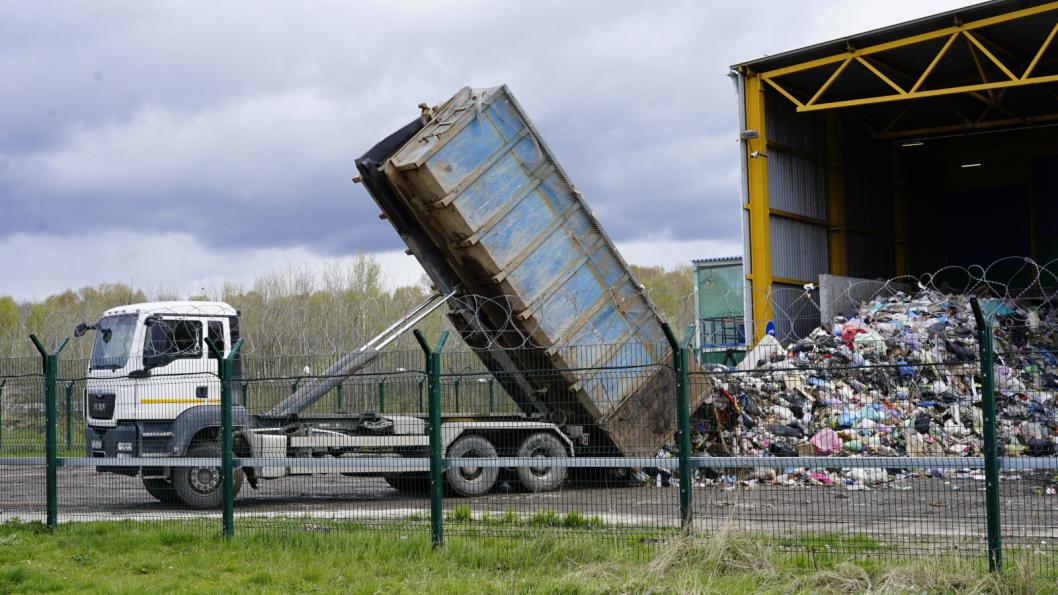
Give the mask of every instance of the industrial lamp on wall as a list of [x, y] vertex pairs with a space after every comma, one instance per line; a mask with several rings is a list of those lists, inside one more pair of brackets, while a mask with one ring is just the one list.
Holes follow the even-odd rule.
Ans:
[[[747, 141], [760, 138], [759, 131], [751, 129], [740, 131], [740, 141]], [[754, 150], [750, 155], [751, 158], [767, 157], [767, 155], [758, 150]]]

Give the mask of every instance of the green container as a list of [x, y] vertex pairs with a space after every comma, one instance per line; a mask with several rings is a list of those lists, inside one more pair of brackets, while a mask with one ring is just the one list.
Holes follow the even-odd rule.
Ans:
[[741, 257], [726, 257], [693, 261], [697, 328], [695, 344], [697, 359], [702, 364], [730, 364], [740, 362], [745, 356], [744, 277]]

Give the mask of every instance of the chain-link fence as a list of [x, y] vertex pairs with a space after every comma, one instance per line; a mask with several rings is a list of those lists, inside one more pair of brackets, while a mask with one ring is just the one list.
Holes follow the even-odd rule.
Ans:
[[979, 322], [967, 299], [926, 294], [886, 298], [788, 345], [764, 340], [738, 366], [696, 363], [684, 341], [555, 347], [490, 345], [479, 351], [421, 336], [420, 349], [323, 356], [241, 357], [236, 346], [208, 340], [159, 360], [137, 359], [132, 371], [111, 361], [66, 359], [44, 348], [42, 357], [0, 360], [0, 502], [3, 517], [53, 523], [89, 520], [178, 520], [197, 523], [206, 531], [368, 528], [387, 531], [431, 531], [439, 544], [445, 534], [529, 537], [544, 531], [595, 535], [653, 543], [684, 532], [737, 531], [807, 554], [882, 557], [931, 555], [968, 556], [998, 565], [1003, 557], [1028, 562], [1041, 573], [1058, 576], [1057, 416], [1058, 354], [1050, 312], [1001, 300], [981, 300]]

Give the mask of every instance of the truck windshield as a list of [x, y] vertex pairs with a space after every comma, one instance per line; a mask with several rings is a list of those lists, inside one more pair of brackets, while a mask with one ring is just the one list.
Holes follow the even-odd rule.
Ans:
[[119, 369], [125, 366], [127, 362], [138, 317], [136, 314], [124, 314], [113, 316], [105, 317], [100, 320], [97, 327], [91, 360], [90, 369]]

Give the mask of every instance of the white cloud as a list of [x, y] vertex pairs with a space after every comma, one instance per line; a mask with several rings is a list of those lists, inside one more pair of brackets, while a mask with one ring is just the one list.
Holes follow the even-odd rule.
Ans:
[[[101, 283], [124, 283], [135, 289], [143, 289], [150, 297], [164, 292], [182, 297], [203, 293], [217, 296], [227, 281], [248, 288], [255, 279], [269, 274], [295, 270], [321, 280], [327, 272], [350, 267], [357, 256], [327, 257], [302, 248], [251, 249], [219, 251], [209, 249], [188, 234], [144, 234], [125, 231], [66, 236], [16, 234], [0, 241], [0, 262], [5, 262], [4, 275], [0, 280], [0, 296], [9, 295], [21, 300], [41, 299], [51, 294]], [[689, 263], [691, 259], [735, 255], [741, 253], [737, 243], [709, 240], [679, 241], [663, 238], [619, 243], [618, 248], [628, 262], [636, 265], [673, 267]], [[391, 287], [419, 284], [426, 274], [415, 258], [400, 251], [366, 252], [380, 262], [386, 284]]]

